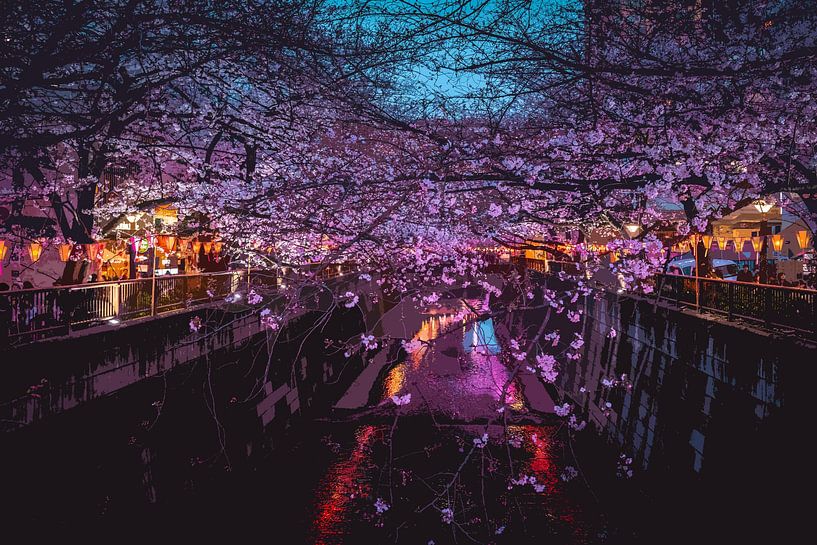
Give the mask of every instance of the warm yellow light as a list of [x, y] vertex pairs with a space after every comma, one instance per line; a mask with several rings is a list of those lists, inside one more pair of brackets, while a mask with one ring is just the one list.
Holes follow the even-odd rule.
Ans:
[[62, 262], [67, 262], [70, 256], [72, 249], [72, 244], [67, 243], [63, 243], [58, 246], [59, 255]]
[[722, 250], [727, 250], [728, 240], [726, 237], [717, 237], [715, 240], [716, 245], [717, 249]]
[[97, 243], [84, 244], [87, 255], [88, 260], [92, 262], [96, 260], [99, 252], [99, 247]]
[[756, 210], [762, 214], [766, 213], [774, 207], [774, 203], [770, 203], [762, 199], [758, 199], [752, 203]]
[[702, 238], [704, 246], [704, 250], [705, 254], [706, 255], [710, 249], [711, 245], [712, 245], [713, 237], [712, 235], [703, 235]]
[[781, 252], [783, 247], [784, 240], [782, 235], [776, 234], [771, 237], [772, 241], [773, 248], [775, 252]]
[[799, 245], [801, 249], [805, 250], [808, 246], [809, 242], [809, 236], [808, 231], [804, 230], [799, 230], [796, 235], [797, 240]]
[[624, 227], [627, 232], [631, 237], [637, 235], [641, 228], [638, 224], [630, 223], [632, 224], [625, 224]]
[[5, 258], [8, 251], [8, 247], [6, 245], [6, 241], [4, 240], [0, 240], [0, 260], [1, 262]]
[[751, 243], [753, 248], [756, 253], [761, 251], [762, 247], [762, 237], [758, 236], [754, 236], [756, 237], [751, 237]]
[[29, 246], [29, 253], [32, 262], [38, 261], [42, 253], [43, 247], [41, 243], [37, 242], [32, 242]]

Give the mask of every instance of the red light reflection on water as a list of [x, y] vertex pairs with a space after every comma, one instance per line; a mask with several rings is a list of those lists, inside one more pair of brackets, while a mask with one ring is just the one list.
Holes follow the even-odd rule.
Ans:
[[522, 447], [526, 452], [528, 459], [521, 470], [522, 474], [534, 475], [538, 482], [546, 485], [546, 492], [542, 497], [549, 510], [563, 523], [572, 530], [577, 542], [584, 543], [587, 538], [587, 529], [581, 521], [583, 518], [581, 509], [566, 493], [567, 484], [560, 479], [560, 469], [564, 465], [555, 459], [560, 440], [556, 438], [556, 429], [551, 427], [528, 425], [522, 426], [509, 426], [509, 433], [515, 434], [524, 438]]
[[343, 525], [350, 515], [350, 504], [356, 498], [369, 496], [370, 486], [362, 480], [368, 467], [369, 449], [376, 435], [378, 427], [367, 425], [357, 429], [355, 436], [356, 443], [351, 453], [331, 466], [317, 488], [316, 509], [317, 515], [314, 520], [312, 533], [315, 537], [314, 545], [327, 545], [340, 543], [346, 529]]

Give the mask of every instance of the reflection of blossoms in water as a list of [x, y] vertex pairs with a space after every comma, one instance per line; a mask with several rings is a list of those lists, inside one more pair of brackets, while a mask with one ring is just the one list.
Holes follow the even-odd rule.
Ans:
[[473, 442], [476, 448], [484, 448], [488, 443], [488, 435], [487, 433], [483, 433], [482, 437], [473, 439]]

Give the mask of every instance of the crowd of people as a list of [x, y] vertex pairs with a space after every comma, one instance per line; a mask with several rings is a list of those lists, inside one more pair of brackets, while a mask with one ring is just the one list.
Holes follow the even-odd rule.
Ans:
[[[817, 274], [813, 273], [802, 274], [793, 279], [789, 279], [785, 272], [778, 272], [771, 266], [767, 274], [768, 278], [765, 282], [761, 281], [761, 273], [759, 269], [752, 270], [746, 263], [737, 272], [736, 280], [740, 282], [760, 284], [813, 290], [817, 290]], [[706, 272], [701, 276], [702, 278], [725, 279], [722, 270], [712, 267], [708, 267]], [[671, 265], [668, 269], [668, 274], [681, 275], [685, 273], [677, 266]], [[695, 276], [695, 270], [693, 266], [690, 275]]]

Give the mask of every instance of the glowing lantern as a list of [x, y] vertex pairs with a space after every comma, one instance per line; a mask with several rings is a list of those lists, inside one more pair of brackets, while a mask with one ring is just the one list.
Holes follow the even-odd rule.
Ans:
[[216, 254], [220, 253], [223, 246], [223, 243], [221, 242], [216, 242], [214, 243], [214, 247]]
[[775, 252], [781, 252], [783, 247], [784, 240], [782, 235], [776, 234], [771, 237], [772, 241], [773, 248]]
[[0, 261], [2, 261], [6, 256], [8, 251], [8, 247], [6, 245], [6, 241], [4, 240], [0, 240]]
[[62, 243], [64, 244], [59, 244], [58, 249], [60, 260], [63, 262], [67, 262], [70, 257], [73, 245], [69, 243]]
[[751, 237], [751, 242], [753, 249], [756, 253], [760, 252], [762, 248], [762, 237], [758, 236], [753, 236], [755, 237]]
[[752, 203], [758, 212], [765, 215], [767, 213], [774, 207], [774, 203], [768, 202], [762, 199], [758, 199]]
[[157, 238], [157, 242], [160, 247], [168, 253], [172, 252], [176, 245], [176, 237], [169, 235], [158, 235]]
[[202, 243], [198, 241], [194, 241], [192, 244], [193, 251], [197, 256], [199, 253], [200, 249], [202, 245]]
[[718, 249], [724, 251], [727, 249], [728, 241], [729, 240], [725, 237], [718, 237], [715, 239], [715, 243]]
[[32, 242], [29, 246], [29, 254], [31, 258], [32, 262], [38, 261], [42, 253], [43, 247], [41, 243], [37, 242]]
[[808, 231], [804, 230], [799, 230], [796, 235], [797, 240], [800, 247], [804, 251], [807, 247], [809, 242], [809, 238]]
[[616, 252], [611, 252], [609, 253], [610, 259], [610, 263], [614, 263], [618, 261], [618, 257]]
[[87, 256], [88, 261], [96, 261], [98, 253], [98, 248], [99, 248], [97, 243], [91, 243], [89, 244], [85, 244], [83, 245], [85, 249]]
[[210, 254], [212, 247], [212, 242], [204, 242], [203, 245], [205, 254]]
[[624, 227], [630, 237], [632, 237], [636, 236], [641, 229], [640, 225], [632, 223], [633, 224], [625, 224]]
[[710, 249], [713, 240], [713, 236], [711, 235], [703, 235], [702, 238], [704, 246], [704, 251], [705, 255], [707, 254]]

